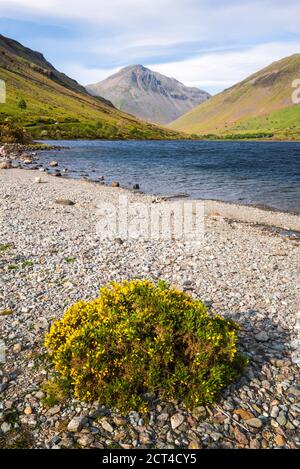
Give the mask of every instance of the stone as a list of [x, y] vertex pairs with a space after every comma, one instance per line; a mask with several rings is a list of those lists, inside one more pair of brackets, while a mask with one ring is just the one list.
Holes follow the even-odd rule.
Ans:
[[60, 407], [61, 406], [58, 405], [54, 406], [49, 409], [48, 408], [47, 414], [51, 416], [58, 414], [60, 411]]
[[175, 414], [171, 417], [171, 426], [173, 430], [174, 430], [180, 426], [184, 421], [185, 419], [183, 415], [179, 413]]
[[50, 162], [49, 166], [52, 167], [57, 167], [58, 166], [58, 162], [54, 160]]
[[242, 419], [246, 421], [254, 418], [254, 415], [251, 413], [243, 409], [238, 409], [234, 411], [234, 415], [235, 414], [239, 415]]
[[277, 422], [280, 426], [285, 426], [287, 421], [286, 418], [285, 413], [284, 411], [280, 411], [278, 416], [276, 420]]
[[113, 418], [113, 420], [115, 424], [115, 425], [119, 426], [123, 426], [127, 424], [127, 419], [123, 417], [117, 416]]
[[120, 185], [118, 181], [112, 181], [111, 187], [117, 188], [115, 187], [120, 187]]
[[139, 184], [134, 184], [133, 186], [133, 190], [139, 190], [140, 188]]
[[104, 430], [110, 433], [113, 433], [114, 430], [111, 424], [105, 419], [104, 418], [101, 422], [101, 425]]
[[272, 407], [272, 409], [270, 415], [273, 418], [277, 418], [279, 413], [279, 407], [275, 405], [276, 406]]
[[192, 440], [189, 442], [188, 449], [190, 449], [194, 450], [198, 449], [202, 449], [202, 445], [200, 441], [196, 440]]
[[78, 442], [80, 446], [87, 447], [93, 444], [94, 440], [94, 438], [93, 436], [89, 434], [87, 434], [80, 436], [81, 437], [77, 440], [77, 444]]
[[259, 333], [255, 335], [255, 339], [260, 342], [267, 342], [269, 340], [269, 336], [268, 335], [265, 331], [263, 331], [259, 332]]
[[250, 449], [260, 449], [260, 442], [256, 439], [254, 438], [250, 440]]
[[284, 437], [280, 435], [277, 435], [274, 440], [274, 441], [276, 445], [277, 446], [281, 447], [285, 445], [286, 443], [286, 441]]
[[65, 206], [71, 206], [75, 205], [75, 202], [71, 201], [73, 200], [65, 199], [56, 199], [55, 202], [57, 204]]
[[192, 415], [195, 419], [204, 418], [206, 417], [207, 412], [205, 408], [206, 407], [201, 406], [197, 406], [199, 407], [194, 408], [192, 412]]
[[239, 427], [235, 427], [233, 430], [234, 436], [238, 443], [244, 446], [246, 446], [248, 444], [248, 440], [245, 434], [241, 432], [238, 428]]
[[16, 344], [15, 343], [13, 347], [13, 351], [14, 353], [18, 353], [22, 350], [22, 346], [21, 343], [17, 343]]
[[42, 183], [42, 178], [40, 177], [36, 177], [35, 179], [35, 183], [39, 184]]
[[12, 165], [10, 161], [3, 161], [5, 162], [0, 162], [0, 169], [7, 170], [7, 169], [11, 169], [12, 167]]
[[76, 417], [74, 417], [69, 423], [67, 427], [68, 431], [73, 432], [80, 432], [87, 422], [87, 418], [86, 417], [78, 416]]
[[145, 445], [146, 445], [150, 444], [152, 440], [151, 439], [150, 435], [147, 433], [141, 433], [139, 437], [140, 444]]
[[3, 422], [1, 425], [1, 429], [3, 433], [6, 433], [10, 431], [11, 429], [11, 424], [7, 423], [8, 422]]
[[262, 421], [258, 418], [250, 418], [252, 419], [248, 419], [246, 422], [248, 425], [254, 428], [260, 429], [263, 425]]
[[28, 407], [25, 407], [24, 412], [25, 415], [31, 415], [32, 413], [32, 408], [30, 406], [26, 406]]

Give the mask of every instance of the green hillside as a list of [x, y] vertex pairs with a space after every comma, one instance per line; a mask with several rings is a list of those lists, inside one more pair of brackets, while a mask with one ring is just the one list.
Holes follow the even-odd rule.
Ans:
[[231, 88], [220, 93], [170, 124], [171, 129], [202, 135], [212, 135], [245, 138], [257, 138], [300, 139], [300, 105], [293, 104], [292, 99], [293, 90], [292, 85], [293, 81], [300, 78], [300, 53], [276, 62]]
[[84, 138], [135, 139], [155, 139], [178, 138], [179, 136], [176, 132], [147, 123], [118, 110], [107, 100], [90, 96], [84, 87], [55, 69], [39, 52], [35, 52], [23, 46], [17, 42], [0, 35], [0, 79], [5, 81], [7, 94], [6, 103], [0, 105], [0, 124], [9, 123], [15, 123], [25, 127], [28, 133], [34, 138], [44, 139], [51, 138], [57, 139]]

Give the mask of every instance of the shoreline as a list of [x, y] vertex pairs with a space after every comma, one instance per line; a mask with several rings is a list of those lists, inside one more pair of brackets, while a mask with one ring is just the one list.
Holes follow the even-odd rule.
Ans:
[[[262, 229], [258, 222], [296, 226], [300, 217], [264, 211], [206, 201], [205, 234], [201, 243], [190, 243], [180, 240], [100, 239], [95, 228], [100, 219], [96, 213], [97, 202], [114, 202], [121, 193], [126, 193], [132, 202], [159, 203], [159, 198], [125, 189], [109, 187], [88, 181], [56, 177], [33, 170], [9, 169], [0, 171], [0, 207], [1, 217], [0, 246], [0, 310], [1, 338], [6, 342], [6, 361], [0, 365], [0, 392], [3, 405], [0, 438], [0, 445], [7, 447], [20, 436], [30, 433], [30, 446], [36, 448], [110, 448], [112, 444], [119, 448], [190, 448], [297, 448], [300, 444], [298, 430], [299, 418], [297, 378], [299, 374], [299, 336], [296, 325], [299, 313], [300, 243], [296, 240]], [[213, 315], [218, 314], [238, 322], [241, 326], [239, 349], [251, 358], [242, 378], [223, 392], [217, 404], [188, 409], [179, 402], [156, 402], [150, 409], [149, 421], [141, 414], [122, 414], [113, 408], [104, 408], [101, 402], [90, 404], [67, 398], [45, 405], [45, 382], [52, 379], [54, 369], [45, 363], [44, 335], [53, 321], [62, 317], [68, 306], [82, 300], [90, 301], [98, 296], [100, 287], [109, 282], [135, 278], [146, 278], [156, 283], [161, 279], [203, 301]], [[74, 418], [85, 418], [83, 427], [71, 432], [67, 429]], [[178, 413], [183, 424], [173, 430], [171, 417]], [[15, 409], [17, 430], [10, 421], [11, 409]], [[73, 205], [56, 203], [59, 198], [72, 201]], [[37, 176], [41, 177], [42, 183], [34, 182]]]
[[[145, 192], [124, 187], [112, 187], [108, 184], [95, 181], [89, 179], [77, 178], [73, 178], [66, 176], [62, 176], [58, 178], [55, 174], [45, 172], [41, 172], [40, 175], [41, 178], [51, 177], [57, 180], [70, 181], [80, 184], [85, 183], [92, 184], [95, 188], [111, 190], [115, 193], [121, 192], [125, 192], [133, 196], [154, 199], [158, 202], [162, 202], [183, 201], [202, 201], [205, 205], [205, 214], [208, 216], [213, 216], [221, 218], [225, 218], [233, 221], [265, 226], [280, 228], [284, 230], [293, 231], [300, 235], [300, 213], [286, 211], [282, 211], [266, 207], [258, 207], [254, 205], [246, 205], [233, 202], [228, 202], [219, 200], [207, 199], [193, 199], [180, 197], [170, 197]], [[40, 172], [36, 169], [24, 168], [15, 168], [5, 171], [20, 171], [26, 173], [30, 172], [36, 176]]]
[[[150, 192], [136, 191], [128, 187], [120, 187], [124, 190], [131, 192], [143, 194], [154, 197], [163, 201], [176, 200], [203, 201], [208, 211], [221, 211], [220, 216], [226, 216], [230, 219], [245, 222], [271, 225], [280, 228], [300, 232], [300, 225], [298, 219], [300, 216], [300, 207], [298, 212], [291, 210], [285, 210], [279, 209], [265, 205], [245, 204], [233, 201], [227, 201], [216, 199], [206, 199], [202, 198], [196, 199], [179, 195], [183, 194], [165, 195]], [[1, 147], [0, 150], [0, 160], [11, 160], [18, 164], [12, 168], [17, 168], [28, 171], [29, 170], [35, 171], [43, 169], [40, 173], [55, 176], [55, 172], [58, 172], [60, 177], [66, 180], [86, 181], [103, 187], [110, 187], [110, 185], [104, 181], [96, 181], [88, 177], [69, 177], [67, 173], [62, 174], [59, 168], [45, 168], [42, 163], [39, 166], [39, 156], [45, 151], [59, 151], [69, 147], [57, 145], [47, 144], [41, 144], [42, 141], [36, 141], [37, 148], [35, 152], [33, 145], [6, 144], [3, 148], [5, 148], [5, 152], [1, 155]], [[35, 166], [33, 169], [30, 165], [24, 163], [27, 157], [32, 160], [31, 164]], [[16, 153], [11, 155], [12, 151], [11, 149], [15, 149]], [[248, 210], [249, 220], [246, 219], [247, 215]], [[263, 214], [269, 214], [265, 218]], [[42, 145], [44, 148], [38, 148]]]

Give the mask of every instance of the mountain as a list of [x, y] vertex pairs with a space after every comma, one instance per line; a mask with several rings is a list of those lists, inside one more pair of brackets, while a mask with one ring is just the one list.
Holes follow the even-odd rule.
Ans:
[[180, 136], [176, 132], [144, 122], [118, 110], [105, 98], [91, 96], [85, 88], [72, 79], [57, 70], [46, 60], [42, 54], [25, 47], [16, 41], [0, 35], [0, 79], [5, 81], [7, 94], [6, 104], [0, 104], [0, 123], [14, 123], [23, 125], [33, 138], [112, 138], [154, 139], [177, 138]]
[[293, 81], [300, 78], [300, 53], [276, 62], [234, 86], [213, 97], [207, 102], [198, 106], [183, 116], [171, 123], [170, 128], [200, 135], [210, 134], [246, 137], [262, 137], [266, 136], [285, 139], [298, 139], [300, 135], [300, 106], [292, 103], [292, 94], [295, 90], [292, 86]]
[[192, 108], [210, 98], [208, 93], [197, 88], [186, 87], [181, 83], [173, 78], [169, 78], [159, 73], [150, 70], [141, 65], [132, 65], [122, 69], [117, 73], [98, 83], [89, 85], [86, 87], [89, 92], [96, 96], [102, 96], [111, 101], [117, 108], [134, 115], [145, 120], [159, 124], [167, 124], [174, 120]]

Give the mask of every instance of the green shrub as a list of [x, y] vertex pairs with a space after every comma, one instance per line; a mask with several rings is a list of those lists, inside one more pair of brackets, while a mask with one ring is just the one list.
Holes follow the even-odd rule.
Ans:
[[26, 110], [27, 108], [27, 104], [25, 100], [24, 99], [20, 99], [18, 103], [18, 107], [23, 110]]
[[0, 123], [0, 142], [3, 143], [18, 143], [25, 144], [33, 142], [31, 138], [24, 129], [16, 124], [12, 123]]
[[133, 409], [146, 410], [146, 393], [153, 393], [165, 399], [182, 399], [189, 408], [200, 404], [214, 402], [222, 389], [238, 377], [246, 363], [246, 359], [237, 352], [237, 339], [239, 327], [236, 323], [218, 316], [209, 315], [203, 303], [178, 290], [170, 288], [162, 281], [156, 287], [148, 280], [125, 281], [121, 284], [113, 283], [101, 289], [99, 298], [90, 302], [81, 301], [69, 308], [62, 319], [53, 323], [45, 341], [57, 373], [74, 392], [74, 398], [91, 401], [97, 399], [103, 404], [110, 406], [114, 405], [123, 410]]

